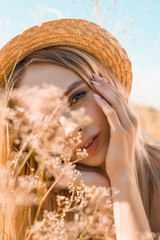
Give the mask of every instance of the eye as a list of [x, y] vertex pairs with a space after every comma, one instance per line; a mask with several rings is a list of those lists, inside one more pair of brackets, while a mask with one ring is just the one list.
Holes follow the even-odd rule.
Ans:
[[84, 91], [79, 91], [75, 93], [70, 97], [70, 101], [71, 105], [77, 103], [79, 101], [85, 96], [86, 92], [87, 91], [82, 90]]

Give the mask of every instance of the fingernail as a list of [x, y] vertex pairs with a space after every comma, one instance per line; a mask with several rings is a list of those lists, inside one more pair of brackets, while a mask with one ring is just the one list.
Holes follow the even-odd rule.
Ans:
[[104, 79], [98, 75], [94, 73], [92, 73], [93, 76], [96, 80], [101, 81]]
[[96, 99], [101, 100], [101, 97], [97, 94], [93, 94]]
[[110, 83], [106, 78], [102, 77], [101, 77], [98, 75], [94, 73], [92, 73], [93, 77], [98, 81], [103, 81], [101, 80], [108, 82], [106, 83]]
[[110, 83], [106, 78], [102, 77], [102, 79], [108, 83]]
[[94, 86], [101, 86], [101, 84], [100, 83], [93, 80], [91, 81]]

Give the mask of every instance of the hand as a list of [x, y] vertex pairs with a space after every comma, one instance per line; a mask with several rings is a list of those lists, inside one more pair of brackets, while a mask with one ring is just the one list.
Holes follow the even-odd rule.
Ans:
[[117, 179], [117, 177], [126, 175], [128, 176], [133, 175], [133, 163], [135, 156], [135, 148], [136, 136], [138, 128], [138, 121], [126, 100], [120, 92], [116, 89], [104, 78], [97, 75], [93, 74], [96, 81], [92, 81], [93, 85], [97, 91], [101, 95], [94, 95], [95, 99], [99, 106], [103, 111], [107, 118], [110, 126], [110, 140], [107, 153], [106, 160], [106, 170], [110, 180]]

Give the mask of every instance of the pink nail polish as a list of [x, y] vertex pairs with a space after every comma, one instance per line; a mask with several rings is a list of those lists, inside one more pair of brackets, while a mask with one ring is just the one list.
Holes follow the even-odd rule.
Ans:
[[106, 78], [102, 77], [102, 79], [108, 83], [110, 83]]
[[98, 75], [94, 73], [92, 73], [93, 76], [96, 80], [101, 81], [104, 79]]
[[96, 86], [101, 86], [101, 84], [100, 83], [93, 80], [92, 81], [93, 85]]
[[97, 94], [93, 94], [96, 99], [101, 100], [101, 97]]

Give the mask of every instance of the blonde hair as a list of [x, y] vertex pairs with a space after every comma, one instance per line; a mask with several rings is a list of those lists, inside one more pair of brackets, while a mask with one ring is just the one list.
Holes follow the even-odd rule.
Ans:
[[[95, 73], [106, 78], [110, 80], [111, 84], [126, 98], [128, 98], [129, 93], [126, 91], [124, 86], [120, 83], [100, 60], [88, 53], [84, 51], [74, 47], [68, 46], [56, 46], [54, 47], [50, 47], [43, 49], [38, 50], [30, 54], [18, 64], [14, 72], [10, 84], [14, 83], [14, 87], [18, 87], [20, 81], [23, 77], [23, 75], [29, 65], [41, 62], [45, 63], [49, 63], [58, 64], [67, 68], [75, 72], [92, 88], [92, 86], [89, 81], [92, 77], [92, 73]], [[136, 143], [135, 160], [135, 173], [137, 181], [138, 186], [140, 191], [143, 203], [151, 228], [152, 228], [154, 222], [154, 218], [153, 211], [155, 207], [154, 202], [156, 187], [160, 187], [160, 141], [159, 145], [152, 145], [145, 140], [144, 136], [145, 132], [139, 127], [137, 135]], [[17, 216], [12, 224], [12, 228], [11, 239], [20, 239], [20, 232], [19, 227], [23, 217], [22, 211], [17, 212]], [[31, 221], [31, 214], [28, 209], [25, 215], [25, 229]], [[134, 109], [130, 102], [130, 105], [134, 113]], [[148, 138], [154, 140], [150, 135]], [[19, 234], [15, 232], [19, 230]], [[12, 236], [17, 236], [17, 238]]]

